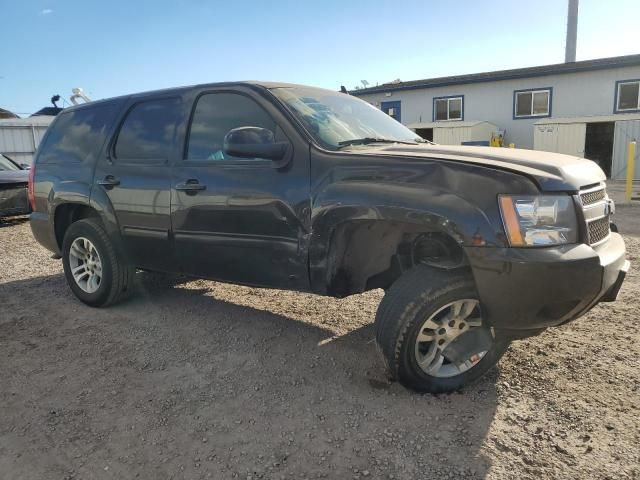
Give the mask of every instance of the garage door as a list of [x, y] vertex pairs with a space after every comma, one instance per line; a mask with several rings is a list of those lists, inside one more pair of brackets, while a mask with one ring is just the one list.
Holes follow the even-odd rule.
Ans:
[[[631, 120], [629, 121], [618, 121], [615, 126], [614, 143], [612, 167], [612, 178], [622, 180], [626, 178], [627, 155], [629, 142], [636, 140], [640, 140], [640, 120]], [[640, 146], [636, 146], [636, 156], [634, 172], [634, 176], [636, 180], [640, 180]]]
[[576, 123], [574, 124], [550, 124], [536, 125], [534, 128], [534, 149], [544, 151], [560, 153], [583, 157], [585, 145], [586, 127], [586, 123]]

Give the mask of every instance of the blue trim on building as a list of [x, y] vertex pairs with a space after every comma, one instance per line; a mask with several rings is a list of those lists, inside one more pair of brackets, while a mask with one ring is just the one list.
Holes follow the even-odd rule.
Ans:
[[384, 113], [388, 114], [388, 110], [391, 108], [395, 109], [397, 113], [391, 117], [397, 120], [395, 121], [401, 122], [401, 101], [388, 101], [384, 102], [381, 102], [381, 109]]
[[[534, 119], [548, 118], [552, 116], [553, 100], [553, 87], [535, 87], [533, 88], [521, 89], [513, 91], [513, 99], [512, 104], [513, 108], [512, 117], [513, 120]], [[536, 115], [520, 116], [516, 116], [516, 97], [518, 93], [529, 92], [544, 91], [549, 90], [549, 110], [548, 114], [544, 115]]]
[[640, 83], [640, 79], [629, 79], [627, 80], [620, 80], [615, 82], [614, 99], [614, 106], [613, 113], [616, 114], [632, 113], [636, 113], [640, 112], [640, 109], [636, 109], [630, 110], [631, 109], [618, 110], [619, 85], [623, 83], [632, 83], [636, 82]]
[[355, 96], [406, 90], [423, 89], [447, 86], [481, 83], [548, 76], [552, 75], [578, 73], [620, 68], [640, 65], [640, 55], [630, 55], [626, 56], [613, 57], [575, 62], [490, 72], [444, 77], [403, 82], [399, 84], [383, 85], [348, 92]]
[[[432, 102], [432, 121], [434, 122], [438, 121], [449, 122], [464, 121], [464, 112], [465, 104], [464, 95], [451, 95], [447, 96], [433, 97]], [[450, 99], [453, 98], [461, 98], [461, 119], [441, 120], [436, 120], [435, 115], [436, 117], [436, 111], [435, 104], [437, 100]], [[446, 113], [449, 114], [449, 111]]]

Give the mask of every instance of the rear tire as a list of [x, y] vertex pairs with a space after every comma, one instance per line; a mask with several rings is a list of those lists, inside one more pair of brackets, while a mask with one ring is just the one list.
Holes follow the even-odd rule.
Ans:
[[63, 266], [67, 282], [73, 293], [84, 303], [93, 307], [105, 307], [123, 299], [130, 289], [130, 285], [133, 280], [135, 270], [127, 264], [119, 250], [110, 238], [99, 220], [92, 218], [77, 221], [70, 225], [65, 234], [62, 249]]
[[[392, 376], [406, 387], [420, 392], [437, 393], [456, 391], [481, 377], [495, 365], [510, 346], [509, 340], [496, 338], [492, 330], [482, 320], [478, 296], [472, 276], [468, 273], [452, 273], [421, 265], [413, 268], [403, 275], [389, 288], [379, 306], [375, 321], [376, 339]], [[461, 368], [448, 361], [442, 353], [457, 336], [472, 330], [471, 335], [483, 335], [491, 345], [486, 349], [473, 354]], [[438, 363], [429, 359], [444, 358]], [[468, 312], [468, 318], [462, 316]], [[443, 345], [441, 351], [438, 342]]]

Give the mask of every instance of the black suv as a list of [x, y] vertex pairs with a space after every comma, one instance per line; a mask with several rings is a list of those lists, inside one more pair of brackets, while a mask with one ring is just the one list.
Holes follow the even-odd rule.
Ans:
[[482, 375], [500, 359], [511, 341], [578, 318], [599, 302], [615, 300], [628, 267], [623, 240], [609, 220], [614, 208], [606, 193], [603, 171], [592, 161], [556, 154], [503, 148], [442, 146], [431, 144], [369, 104], [346, 94], [291, 84], [245, 82], [202, 85], [126, 96], [68, 108], [55, 119], [38, 150], [29, 189], [33, 210], [31, 225], [35, 239], [62, 259], [68, 284], [79, 300], [96, 307], [112, 304], [129, 291], [135, 269], [178, 273], [236, 283], [343, 297], [379, 287], [386, 292], [375, 319], [376, 337], [392, 375], [405, 385], [420, 391], [451, 391]]

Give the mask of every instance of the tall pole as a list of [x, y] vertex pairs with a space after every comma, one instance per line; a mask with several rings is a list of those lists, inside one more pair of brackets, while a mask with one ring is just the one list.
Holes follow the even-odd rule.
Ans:
[[576, 62], [577, 31], [578, 13], [578, 6], [579, 0], [569, 0], [568, 3], [567, 26], [565, 58], [565, 63]]
[[632, 194], [634, 175], [635, 158], [636, 150], [636, 142], [632, 140], [628, 145], [627, 167], [626, 178], [626, 182], [625, 197], [626, 201], [632, 201]]

